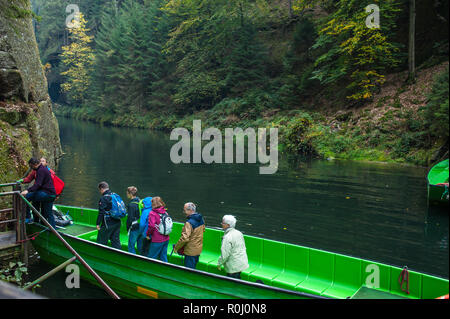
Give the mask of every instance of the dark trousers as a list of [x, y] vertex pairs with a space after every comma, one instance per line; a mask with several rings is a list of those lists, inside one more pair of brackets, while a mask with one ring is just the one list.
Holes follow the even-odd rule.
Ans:
[[160, 243], [151, 242], [150, 247], [148, 254], [148, 257], [154, 259], [158, 259], [165, 262], [168, 262], [167, 250], [169, 241], [167, 239], [167, 241]]
[[[37, 192], [32, 192], [27, 194], [25, 197], [27, 200], [33, 202], [33, 206], [38, 204], [36, 203], [40, 203], [41, 207], [41, 213], [47, 220], [53, 228], [57, 229], [56, 228], [54, 217], [52, 212], [53, 204], [54, 201], [56, 197], [55, 195], [49, 195], [48, 193], [41, 191], [35, 191]], [[37, 208], [39, 207], [34, 207]]]
[[238, 279], [241, 279], [240, 274], [242, 273], [240, 272], [236, 273], [227, 273], [227, 275], [225, 276]]
[[199, 260], [199, 256], [191, 256], [185, 255], [184, 258], [184, 266], [188, 268], [195, 269], [197, 264]]
[[139, 254], [143, 256], [148, 256], [151, 243], [151, 240], [148, 240], [146, 237], [141, 234], [137, 241], [137, 249]]
[[106, 220], [102, 225], [99, 231], [98, 230], [97, 243], [104, 245], [107, 245], [109, 240], [111, 241], [111, 246], [114, 248], [121, 249], [120, 236], [120, 232], [121, 222], [119, 221], [113, 221], [109, 218], [105, 218]]

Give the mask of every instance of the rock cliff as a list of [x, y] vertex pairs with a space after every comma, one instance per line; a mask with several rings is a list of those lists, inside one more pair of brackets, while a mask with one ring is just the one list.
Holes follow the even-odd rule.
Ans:
[[31, 156], [47, 158], [50, 167], [55, 168], [62, 153], [59, 136], [59, 130], [58, 123], [53, 113], [51, 100], [48, 94], [46, 77], [40, 60], [33, 27], [30, 0], [0, 0], [0, 182], [7, 182], [12, 181], [23, 175], [27, 168], [27, 161]]

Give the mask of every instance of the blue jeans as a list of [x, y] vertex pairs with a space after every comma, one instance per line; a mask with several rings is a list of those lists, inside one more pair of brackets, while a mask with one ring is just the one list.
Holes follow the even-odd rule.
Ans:
[[136, 254], [136, 243], [139, 254], [141, 252], [142, 246], [141, 234], [140, 233], [138, 228], [137, 230], [131, 231], [129, 232], [128, 247], [128, 251], [131, 253]]
[[149, 258], [158, 259], [165, 262], [168, 262], [167, 251], [169, 241], [164, 241], [166, 242], [158, 243], [152, 242], [150, 245], [150, 249], [148, 255]]
[[50, 225], [55, 229], [56, 229], [55, 221], [54, 218], [52, 210], [53, 206], [53, 203], [56, 197], [55, 195], [50, 195], [47, 193], [43, 191], [35, 191], [37, 192], [32, 192], [28, 193], [25, 197], [28, 201], [32, 201], [34, 203], [40, 202], [42, 210], [41, 213], [42, 214], [44, 218], [46, 218]]
[[197, 264], [199, 260], [199, 256], [189, 256], [185, 255], [184, 258], [184, 266], [188, 268], [195, 269]]

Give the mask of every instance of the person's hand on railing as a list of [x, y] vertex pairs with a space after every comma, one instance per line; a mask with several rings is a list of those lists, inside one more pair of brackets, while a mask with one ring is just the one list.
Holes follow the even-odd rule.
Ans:
[[28, 194], [28, 190], [25, 190], [21, 192], [22, 197], [23, 196], [26, 196]]

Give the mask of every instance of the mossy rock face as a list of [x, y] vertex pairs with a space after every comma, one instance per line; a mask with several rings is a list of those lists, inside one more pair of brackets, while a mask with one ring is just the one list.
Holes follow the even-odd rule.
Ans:
[[17, 124], [21, 121], [22, 117], [20, 113], [18, 112], [9, 112], [4, 109], [0, 108], [0, 120], [1, 120], [8, 123], [12, 125], [16, 125]]
[[22, 77], [19, 71], [14, 69], [6, 69], [0, 68], [0, 100], [3, 100], [11, 98], [18, 97], [24, 99], [23, 90], [23, 84]]
[[27, 168], [27, 162], [31, 156], [38, 157], [45, 156], [51, 167], [56, 168], [57, 160], [62, 153], [59, 137], [59, 127], [52, 110], [52, 105], [48, 94], [47, 83], [40, 59], [32, 22], [31, 15], [25, 15], [18, 17], [11, 15], [11, 7], [18, 12], [31, 12], [30, 0], [0, 0], [0, 182], [8, 182], [16, 180], [24, 174]]
[[5, 122], [0, 121], [0, 182], [8, 182], [15, 181], [24, 174], [27, 169], [27, 161], [32, 155], [32, 143], [28, 131], [24, 128], [17, 128]]
[[14, 6], [24, 10], [31, 10], [31, 6], [30, 1], [16, 0], [0, 0], [0, 51], [4, 52], [0, 56], [3, 57], [1, 63], [9, 67], [2, 67], [8, 71], [15, 70], [16, 77], [19, 73], [21, 78], [22, 92], [18, 97], [25, 102], [36, 102], [44, 100], [48, 94], [47, 83], [40, 59], [31, 17], [15, 18], [8, 16], [8, 9]]

